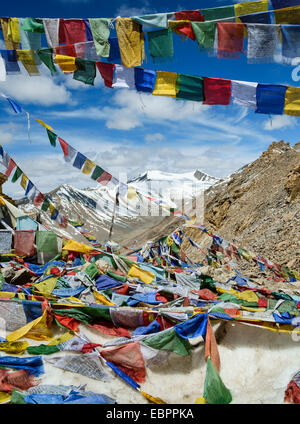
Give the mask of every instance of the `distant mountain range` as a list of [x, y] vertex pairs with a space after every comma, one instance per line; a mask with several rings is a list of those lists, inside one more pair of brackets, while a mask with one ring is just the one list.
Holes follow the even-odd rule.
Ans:
[[[61, 185], [47, 194], [57, 209], [68, 219], [74, 221], [81, 221], [85, 224], [84, 229], [94, 235], [101, 242], [107, 240], [112, 219], [112, 215], [115, 201], [115, 190], [100, 185], [96, 188], [78, 189], [70, 185]], [[198, 170], [187, 173], [168, 173], [156, 170], [150, 170], [128, 181], [129, 185], [133, 187], [140, 193], [146, 196], [160, 200], [172, 207], [181, 208], [180, 200], [182, 195], [188, 201], [221, 180]], [[158, 206], [141, 195], [134, 200], [130, 201], [121, 197], [116, 210], [112, 239], [122, 244], [128, 237], [128, 232], [132, 236], [159, 224], [167, 218], [165, 210], [160, 212], [161, 216], [152, 216], [159, 214]], [[19, 207], [33, 215], [40, 213], [42, 223], [53, 229], [62, 236], [70, 236], [69, 231], [59, 228], [55, 222], [50, 219], [49, 213], [41, 211], [29, 202], [26, 197], [17, 201]], [[83, 241], [78, 231], [72, 229], [72, 238]], [[151, 216], [142, 216], [140, 210], [147, 211], [152, 208]]]

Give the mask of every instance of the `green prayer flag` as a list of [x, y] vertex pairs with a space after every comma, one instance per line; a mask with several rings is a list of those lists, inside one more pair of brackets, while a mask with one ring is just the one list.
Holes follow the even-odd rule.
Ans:
[[224, 384], [221, 379], [214, 365], [208, 356], [207, 362], [207, 366], [205, 382], [204, 387], [204, 394], [203, 396], [208, 404], [229, 404], [232, 400], [232, 396], [229, 390]]
[[96, 66], [94, 61], [84, 60], [76, 57], [75, 61], [76, 67], [77, 65], [77, 69], [73, 74], [73, 79], [83, 82], [86, 84], [94, 85], [94, 80], [96, 76]]
[[50, 143], [53, 147], [56, 147], [56, 143], [57, 135], [51, 131], [47, 129], [46, 129]]
[[212, 22], [191, 22], [193, 31], [194, 33], [200, 49], [213, 49], [214, 46], [215, 34], [216, 23]]
[[157, 63], [161, 61], [161, 58], [168, 58], [173, 57], [173, 34], [171, 29], [163, 29], [165, 30], [152, 31], [147, 33], [149, 46], [149, 55], [153, 58], [153, 63]]
[[29, 354], [38, 355], [46, 355], [58, 352], [60, 352], [60, 349], [55, 345], [48, 345], [40, 344], [42, 345], [34, 346], [30, 346], [26, 349]]
[[109, 57], [110, 53], [110, 45], [108, 39], [110, 34], [110, 30], [111, 18], [90, 18], [89, 21], [91, 30], [96, 51], [97, 55], [103, 57]]
[[27, 403], [24, 399], [26, 395], [16, 390], [14, 390], [13, 389], [12, 394], [10, 401], [11, 404], [27, 404]]
[[164, 331], [154, 335], [154, 336], [143, 339], [143, 343], [155, 349], [162, 350], [170, 351], [178, 354], [182, 356], [189, 356], [191, 348], [188, 340], [180, 337], [174, 329], [174, 328], [169, 329], [171, 330]]
[[201, 281], [200, 284], [200, 289], [202, 289], [207, 288], [215, 293], [217, 292], [217, 291], [215, 287], [215, 283], [213, 279], [209, 276], [202, 274], [196, 277], [196, 278]]
[[204, 98], [203, 93], [203, 78], [201, 77], [191, 76], [182, 74], [178, 74], [176, 85], [176, 93], [177, 91], [176, 98], [181, 99], [197, 101], [203, 101]]
[[100, 273], [97, 267], [93, 262], [92, 264], [88, 265], [84, 270], [85, 273], [92, 279], [93, 279]]
[[13, 183], [17, 181], [22, 174], [23, 173], [21, 169], [18, 166], [12, 178], [11, 182]]
[[57, 252], [57, 237], [55, 233], [51, 231], [36, 231], [36, 244], [37, 252], [42, 252], [53, 253], [53, 257]]
[[124, 283], [126, 282], [127, 278], [126, 276], [122, 276], [114, 273], [115, 272], [109, 271], [107, 271], [107, 275], [108, 275], [115, 279]]
[[216, 7], [218, 8], [201, 9], [201, 12], [204, 17], [205, 21], [209, 21], [222, 19], [226, 18], [235, 17], [235, 14], [234, 5], [227, 5], [229, 6]]
[[51, 75], [55, 75], [58, 72], [54, 64], [52, 53], [53, 53], [53, 49], [49, 48], [50, 49], [42, 49], [37, 51], [37, 53], [42, 62], [47, 66], [51, 73]]
[[47, 211], [49, 207], [50, 203], [48, 199], [46, 198], [45, 197], [42, 205], [41, 208], [43, 211]]
[[30, 18], [26, 17], [28, 18], [25, 18], [23, 23], [22, 28], [24, 31], [35, 32], [39, 33], [43, 33], [45, 32], [43, 23], [42, 19]]
[[96, 167], [95, 167], [93, 172], [91, 176], [92, 179], [97, 180], [104, 172], [104, 171], [101, 167], [100, 168], [97, 164]]

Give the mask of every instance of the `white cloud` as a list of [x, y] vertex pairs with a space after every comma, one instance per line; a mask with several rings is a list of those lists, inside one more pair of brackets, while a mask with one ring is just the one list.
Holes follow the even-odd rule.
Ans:
[[131, 7], [126, 4], [121, 5], [119, 9], [116, 11], [115, 15], [124, 17], [139, 16], [146, 14], [152, 13], [156, 13], [156, 12], [150, 4], [148, 0], [146, 0], [142, 3], [144, 3], [142, 7]]
[[69, 91], [61, 84], [56, 84], [52, 77], [48, 77], [44, 75], [33, 77], [26, 76], [21, 74], [21, 75], [8, 75], [6, 81], [1, 83], [1, 88], [6, 94], [23, 103], [32, 103], [49, 106], [57, 104], [63, 104], [70, 101], [71, 95]]
[[265, 121], [263, 125], [265, 130], [271, 131], [274, 130], [287, 127], [293, 127], [298, 124], [297, 123], [297, 118], [286, 115], [277, 115]]
[[145, 137], [145, 140], [148, 142], [155, 142], [159, 141], [158, 142], [163, 140], [164, 138], [164, 136], [160, 133], [155, 133], [151, 134], [147, 134]]

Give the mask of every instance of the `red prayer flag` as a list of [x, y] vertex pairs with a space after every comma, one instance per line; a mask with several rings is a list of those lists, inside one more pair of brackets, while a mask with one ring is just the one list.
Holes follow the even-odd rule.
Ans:
[[112, 336], [123, 337], [131, 338], [131, 335], [128, 329], [120, 327], [115, 327], [113, 323], [108, 321], [103, 321], [99, 322], [87, 325], [93, 329], [100, 332], [100, 333], [107, 334]]
[[58, 138], [59, 141], [64, 154], [64, 156], [68, 156], [68, 146], [67, 142], [66, 142], [62, 139], [59, 137]]
[[16, 164], [13, 159], [10, 158], [10, 159], [7, 169], [5, 173], [7, 177], [9, 177], [11, 173], [16, 166]]
[[231, 80], [218, 78], [203, 77], [204, 93], [205, 101], [203, 101], [203, 104], [214, 105], [229, 105], [231, 98]]
[[175, 12], [176, 21], [177, 20], [185, 20], [196, 21], [200, 22], [204, 21], [204, 18], [202, 14], [198, 11], [194, 10], [195, 11], [185, 11]]
[[33, 202], [36, 207], [40, 206], [43, 202], [45, 197], [41, 192], [38, 192], [38, 193], [34, 199]]
[[103, 185], [107, 185], [110, 180], [111, 180], [112, 177], [113, 176], [105, 171], [99, 176], [101, 177], [97, 178], [97, 182], [101, 183]]
[[207, 361], [208, 357], [209, 357], [219, 373], [220, 369], [220, 358], [216, 340], [215, 335], [210, 323], [210, 319], [208, 318], [207, 326], [207, 330], [205, 340], [205, 361]]
[[104, 82], [107, 87], [114, 88], [112, 87], [113, 81], [113, 76], [115, 65], [115, 64], [106, 63], [100, 62], [96, 62], [97, 67], [101, 75], [104, 80]]
[[61, 46], [55, 47], [55, 50], [56, 54], [61, 55], [75, 57], [77, 57], [76, 51], [74, 45], [65, 45]]
[[145, 380], [146, 372], [144, 359], [141, 351], [139, 342], [133, 342], [126, 345], [124, 345], [110, 349], [104, 350], [101, 351], [101, 356], [105, 359], [111, 362], [122, 370], [126, 374], [130, 377], [135, 381], [142, 384]]
[[239, 58], [239, 52], [243, 52], [244, 30], [244, 23], [230, 23], [226, 22], [224, 23], [217, 22], [218, 32], [218, 58]]
[[78, 329], [79, 321], [73, 318], [65, 316], [61, 316], [56, 314], [54, 314], [55, 317], [58, 322], [65, 327], [73, 331], [77, 331]]
[[62, 43], [71, 44], [78, 43], [86, 41], [85, 22], [81, 19], [60, 19], [59, 24], [59, 44], [64, 44]]
[[196, 38], [193, 31], [192, 26], [191, 24], [184, 24], [183, 26], [177, 27], [176, 28], [177, 31], [186, 36], [194, 41], [196, 40]]
[[15, 254], [21, 256], [33, 256], [35, 249], [34, 247], [35, 233], [33, 230], [15, 230], [14, 237], [14, 246]]

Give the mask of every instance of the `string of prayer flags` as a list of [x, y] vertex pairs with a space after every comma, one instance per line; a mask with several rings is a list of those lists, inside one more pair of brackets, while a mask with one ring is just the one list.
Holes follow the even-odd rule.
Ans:
[[224, 23], [217, 23], [218, 43], [218, 58], [239, 58], [239, 53], [243, 53], [244, 29], [244, 24], [234, 24], [226, 22]]
[[152, 95], [165, 96], [176, 97], [176, 87], [177, 73], [168, 72], [162, 71], [157, 71], [157, 76], [154, 90], [152, 94]]
[[231, 80], [218, 78], [213, 78], [205, 77], [203, 78], [204, 90], [204, 99], [203, 104], [214, 105], [229, 105], [231, 98]]
[[145, 56], [144, 45], [144, 36], [141, 25], [136, 22], [130, 18], [117, 18], [116, 23], [116, 29], [120, 51], [122, 63], [125, 67], [141, 66]]
[[205, 49], [209, 50], [213, 49], [214, 45], [215, 38], [216, 24], [215, 22], [192, 22], [192, 28], [200, 49]]
[[89, 22], [94, 43], [97, 55], [103, 57], [109, 57], [110, 53], [110, 44], [108, 41], [110, 34], [111, 19], [103, 18], [94, 18], [89, 20]]
[[174, 53], [173, 48], [173, 38], [172, 31], [169, 29], [164, 30], [152, 31], [147, 33], [148, 38], [149, 50], [149, 55], [152, 57], [153, 63], [158, 63], [163, 61], [162, 58], [172, 58]]
[[275, 85], [269, 84], [257, 84], [256, 96], [257, 108], [255, 112], [258, 113], [275, 114], [279, 114], [279, 115], [283, 114], [285, 102], [285, 98], [286, 86]]

